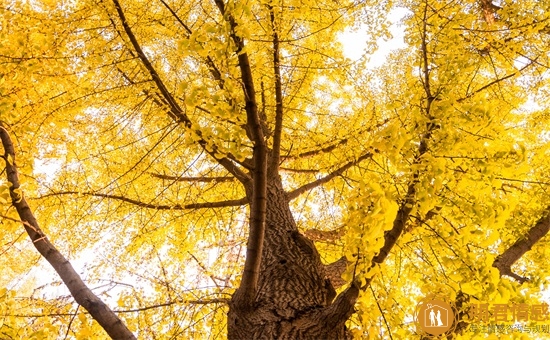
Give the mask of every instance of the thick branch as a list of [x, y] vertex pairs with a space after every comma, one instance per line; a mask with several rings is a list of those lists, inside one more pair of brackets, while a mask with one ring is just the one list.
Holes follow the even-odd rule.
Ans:
[[334, 242], [340, 239], [345, 233], [344, 225], [335, 229], [327, 231], [328, 230], [311, 229], [305, 230], [304, 234], [307, 238], [313, 241], [324, 242]]
[[53, 196], [66, 195], [75, 195], [92, 196], [113, 199], [118, 200], [144, 208], [160, 210], [181, 210], [198, 209], [211, 208], [232, 207], [245, 205], [249, 202], [246, 197], [239, 199], [222, 201], [212, 202], [194, 203], [183, 205], [178, 204], [174, 205], [160, 205], [147, 203], [119, 195], [106, 194], [94, 192], [64, 191], [62, 192], [55, 192], [43, 195], [36, 198], [41, 199]]
[[543, 237], [550, 231], [550, 208], [545, 213], [525, 235], [521, 237], [511, 246], [507, 249], [494, 260], [493, 267], [498, 269], [501, 275], [506, 275], [512, 277], [521, 283], [525, 282], [529, 279], [514, 273], [511, 268], [513, 264], [523, 256], [527, 252]]
[[170, 306], [176, 304], [191, 304], [196, 305], [219, 304], [228, 304], [229, 300], [225, 298], [215, 298], [217, 299], [197, 300], [176, 300], [166, 303], [162, 303], [154, 305], [149, 306], [123, 310], [117, 310], [117, 313], [132, 313], [144, 311], [152, 309], [160, 308]]
[[189, 37], [192, 33], [191, 29], [181, 20], [177, 14], [164, 0], [160, 0], [160, 1], [168, 10], [174, 17], [184, 28], [187, 34], [187, 37]]
[[[418, 171], [414, 173], [413, 178], [408, 187], [406, 195], [399, 208], [395, 220], [394, 218], [392, 229], [384, 233], [384, 244], [377, 255], [372, 260], [372, 266], [383, 263], [397, 242], [399, 238], [404, 231], [411, 212], [416, 202], [416, 186], [419, 181], [419, 174]], [[433, 130], [437, 128], [437, 125], [429, 124], [429, 128], [422, 138], [418, 149], [418, 153], [412, 165], [417, 165], [421, 162], [421, 158], [428, 150], [427, 142], [431, 137]], [[367, 282], [363, 289], [370, 284], [372, 278], [366, 281]], [[428, 106], [430, 101], [428, 100]]]
[[371, 158], [373, 154], [369, 152], [357, 158], [357, 160], [346, 163], [345, 165], [337, 169], [326, 176], [304, 185], [288, 193], [287, 195], [289, 199], [294, 199], [303, 193], [324, 184], [328, 182], [334, 178], [342, 174], [351, 167], [368, 158]]
[[338, 260], [324, 266], [326, 278], [328, 278], [335, 289], [337, 289], [347, 283], [343, 278], [342, 280], [342, 275], [345, 271], [349, 263], [344, 255]]
[[118, 0], [113, 0], [116, 10], [125, 31], [134, 49], [138, 55], [138, 57], [149, 73], [157, 87], [167, 104], [171, 108], [170, 112], [174, 119], [179, 122], [184, 124], [190, 130], [192, 126], [192, 123], [173, 97], [168, 89], [167, 89], [159, 75], [143, 51], [127, 21], [121, 6]]
[[[416, 202], [416, 187], [419, 183], [420, 171], [415, 170], [411, 181], [408, 186], [406, 195], [400, 205], [395, 220], [394, 218], [392, 229], [384, 232], [384, 244], [377, 255], [372, 260], [371, 267], [382, 264], [388, 256], [400, 237], [404, 231], [411, 212]], [[422, 36], [423, 72], [423, 80], [424, 90], [427, 96], [425, 110], [428, 117], [431, 115], [430, 111], [432, 102], [435, 99], [431, 91], [428, 57], [427, 36], [427, 3], [424, 12], [424, 19]], [[428, 143], [432, 136], [433, 131], [439, 128], [439, 125], [429, 122], [427, 125], [427, 130], [423, 135], [420, 141], [417, 153], [412, 165], [413, 168], [422, 162], [422, 156], [428, 152]], [[365, 289], [370, 285], [372, 277], [367, 280], [365, 285], [360, 288]]]
[[322, 322], [333, 327], [337, 327], [339, 323], [347, 321], [351, 315], [355, 312], [354, 307], [358, 297], [359, 293], [359, 287], [356, 282], [352, 282], [352, 284], [346, 290], [339, 294], [332, 304], [322, 310], [322, 314], [321, 321]]
[[[416, 202], [415, 198], [416, 194], [416, 185], [418, 182], [418, 173], [415, 173], [413, 180], [409, 185], [405, 198], [399, 207], [395, 220], [394, 218], [392, 229], [384, 232], [384, 244], [377, 255], [372, 259], [371, 268], [384, 262], [397, 242], [399, 238], [404, 231], [411, 212]], [[361, 288], [362, 289], [366, 289], [370, 284], [373, 278], [371, 276]], [[420, 156], [419, 155], [414, 163], [418, 164]], [[421, 142], [420, 149], [422, 146]]]
[[273, 148], [271, 156], [271, 162], [268, 170], [273, 174], [277, 174], [280, 161], [281, 140], [283, 123], [283, 107], [282, 84], [280, 68], [279, 35], [278, 37], [277, 28], [275, 22], [275, 17], [272, 6], [269, 6], [271, 24], [273, 31], [273, 69], [275, 81], [275, 97], [276, 101], [275, 114], [275, 125], [273, 139]]
[[384, 233], [384, 244], [377, 256], [374, 257], [372, 261], [373, 265], [383, 263], [389, 254], [391, 250], [404, 230], [406, 224], [415, 202], [415, 198], [416, 188], [415, 190], [416, 181], [414, 181], [409, 186], [406, 198], [401, 204], [394, 221], [392, 229]]
[[320, 149], [312, 150], [300, 153], [296, 155], [291, 155], [283, 157], [286, 159], [302, 159], [308, 157], [314, 156], [322, 153], [326, 153], [330, 152], [334, 150], [338, 147], [347, 143], [349, 139], [345, 138], [335, 143], [329, 145]]
[[124, 30], [130, 41], [140, 60], [151, 76], [157, 88], [160, 92], [165, 102], [170, 109], [169, 114], [175, 121], [182, 124], [190, 131], [196, 134], [199, 138], [198, 142], [205, 151], [217, 161], [240, 181], [244, 183], [249, 180], [249, 176], [241, 170], [229, 159], [225, 157], [221, 157], [217, 156], [215, 145], [210, 145], [210, 148], [207, 147], [208, 142], [203, 137], [201, 130], [194, 127], [191, 121], [179, 105], [165, 85], [157, 72], [143, 51], [128, 23], [121, 6], [118, 0], [113, 0], [117, 13], [123, 26]]
[[428, 59], [427, 40], [427, 18], [428, 4], [426, 3], [424, 11], [423, 21], [423, 25], [422, 38], [421, 47], [423, 62], [423, 77], [424, 75], [423, 83], [425, 92], [429, 101], [433, 99], [431, 90], [430, 81], [430, 72]]
[[[165, 106], [160, 97], [157, 97], [150, 94], [148, 90], [144, 89], [142, 91], [148, 98], [152, 98], [153, 102], [160, 108], [164, 108]], [[227, 157], [234, 162], [242, 166], [247, 169], [252, 168], [244, 161], [240, 161], [235, 158], [231, 153], [227, 153]], [[129, 82], [130, 84], [134, 85], [136, 84], [125, 72], [118, 68], [117, 69], [121, 74], [125, 80]], [[210, 114], [211, 112], [200, 106], [196, 105], [195, 108]], [[134, 55], [132, 51], [129, 51], [131, 55]], [[210, 153], [211, 154], [216, 160], [216, 157]], [[213, 149], [216, 149], [215, 145]], [[204, 147], [201, 143], [200, 145]], [[230, 123], [237, 124], [232, 122]], [[232, 164], [228, 163], [232, 166]], [[207, 151], [209, 150], [204, 150]]]
[[265, 229], [267, 184], [267, 149], [262, 126], [258, 112], [254, 85], [252, 71], [248, 55], [244, 50], [244, 40], [236, 34], [237, 23], [231, 13], [226, 13], [223, 0], [215, 0], [216, 5], [231, 27], [231, 37], [236, 46], [236, 50], [245, 100], [245, 107], [247, 118], [247, 125], [251, 140], [254, 144], [253, 151], [253, 163], [254, 163], [250, 213], [250, 227], [244, 271], [240, 286], [234, 297], [236, 304], [251, 305], [255, 297], [259, 277]]
[[517, 71], [507, 75], [501, 78], [498, 78], [492, 81], [478, 89], [469, 94], [464, 97], [457, 100], [457, 102], [462, 102], [467, 99], [472, 97], [476, 94], [481, 92], [488, 88], [505, 80], [513, 77], [519, 74], [529, 67], [533, 65], [535, 61], [532, 61]]
[[283, 167], [278, 168], [282, 171], [288, 172], [299, 173], [318, 173], [321, 171], [317, 169], [296, 169], [284, 167]]
[[0, 137], [4, 150], [4, 157], [6, 168], [7, 179], [10, 184], [10, 194], [13, 205], [16, 209], [26, 231], [35, 247], [38, 251], [51, 265], [61, 278], [71, 293], [77, 303], [85, 308], [90, 314], [102, 327], [112, 339], [137, 339], [115, 313], [87, 287], [70, 263], [48, 239], [40, 228], [36, 219], [21, 191], [18, 175], [18, 171], [15, 162], [15, 152], [13, 144], [7, 130], [4, 126], [0, 126]]
[[[349, 287], [336, 297], [336, 299], [328, 306], [324, 308], [314, 308], [310, 311], [303, 314], [297, 320], [293, 321], [301, 326], [303, 329], [312, 330], [321, 328], [326, 329], [336, 329], [341, 328], [344, 324], [354, 312], [355, 303], [359, 294], [359, 286], [354, 282]], [[341, 334], [338, 338], [347, 339], [346, 334]], [[302, 337], [305, 338], [312, 338], [310, 337]]]

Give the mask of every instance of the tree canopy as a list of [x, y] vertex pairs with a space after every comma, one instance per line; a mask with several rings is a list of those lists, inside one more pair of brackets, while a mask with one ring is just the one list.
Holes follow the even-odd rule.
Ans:
[[[450, 338], [467, 339], [488, 335], [470, 326], [472, 304], [541, 304], [550, 274], [547, 233], [550, 229], [549, 92], [550, 1], [431, 0], [415, 1], [295, 0], [157, 0], [7, 1], [0, 3], [0, 135], [4, 165], [0, 183], [0, 339], [132, 339], [199, 339], [422, 338], [412, 321], [417, 302], [428, 294], [440, 294], [456, 302], [459, 320]], [[369, 62], [381, 40], [390, 38], [392, 24], [405, 31], [403, 48], [393, 50], [379, 67]], [[343, 53], [342, 32], [356, 30], [366, 47], [360, 59], [352, 60]], [[394, 24], [396, 9], [406, 14]], [[506, 336], [519, 338], [527, 335], [510, 331]]]

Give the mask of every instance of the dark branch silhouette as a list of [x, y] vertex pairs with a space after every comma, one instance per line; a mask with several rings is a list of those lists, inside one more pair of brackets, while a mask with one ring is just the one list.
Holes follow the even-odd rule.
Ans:
[[345, 227], [346, 226], [342, 225], [333, 230], [308, 229], [304, 233], [304, 235], [313, 241], [324, 242], [334, 242], [340, 239], [345, 233]]
[[[371, 268], [377, 265], [381, 265], [386, 259], [404, 231], [412, 211], [417, 201], [416, 196], [417, 191], [416, 187], [419, 182], [420, 170], [416, 170], [413, 174], [411, 181], [408, 185], [407, 192], [400, 205], [391, 229], [384, 232], [384, 244], [377, 255], [372, 259]], [[423, 60], [422, 70], [423, 74], [422, 79], [426, 96], [426, 103], [424, 108], [426, 116], [430, 118], [431, 112], [431, 105], [435, 98], [432, 94], [430, 83], [430, 76], [428, 64], [428, 55], [426, 29], [427, 31], [427, 16], [428, 4], [426, 4], [424, 11], [422, 39], [421, 45]], [[422, 156], [428, 152], [428, 143], [432, 137], [432, 133], [439, 127], [437, 124], [427, 124], [427, 130], [423, 135], [420, 141], [412, 166], [413, 168], [422, 162]], [[361, 288], [363, 290], [369, 287], [373, 279], [371, 276]]]
[[[309, 157], [318, 155], [324, 153], [328, 153], [335, 150], [340, 146], [344, 145], [348, 143], [350, 139], [348, 138], [343, 138], [343, 139], [320, 148], [303, 152], [297, 154], [284, 156], [284, 160], [295, 159], [301, 159]], [[382, 127], [389, 122], [392, 118], [387, 118], [377, 124], [372, 125], [367, 128], [359, 130], [356, 134], [363, 134], [374, 130]], [[292, 171], [287, 168], [281, 167], [281, 169]], [[322, 145], [318, 145], [319, 148]], [[300, 169], [295, 171], [301, 171]], [[308, 170], [302, 170], [305, 171], [310, 171]], [[311, 171], [316, 171], [315, 169]]]
[[97, 321], [112, 339], [137, 339], [117, 315], [98, 297], [94, 294], [82, 280], [71, 264], [49, 240], [40, 227], [20, 188], [19, 176], [15, 160], [15, 150], [10, 136], [5, 126], [0, 125], [0, 137], [4, 150], [5, 171], [8, 181], [11, 185], [9, 190], [12, 203], [16, 210], [22, 223], [34, 246], [37, 250], [51, 265], [60, 277], [69, 290], [76, 302], [89, 312], [93, 319]]
[[271, 160], [269, 167], [270, 174], [277, 174], [280, 161], [281, 142], [283, 123], [283, 111], [284, 109], [283, 104], [282, 85], [280, 63], [279, 38], [275, 21], [275, 14], [272, 7], [269, 4], [270, 21], [273, 32], [273, 69], [275, 84], [275, 98], [276, 102], [275, 109], [275, 126], [273, 134], [273, 142]]
[[343, 174], [347, 170], [353, 166], [364, 160], [372, 157], [374, 155], [370, 152], [369, 152], [357, 158], [357, 160], [346, 163], [345, 165], [337, 169], [326, 176], [319, 179], [310, 183], [304, 185], [294, 190], [289, 192], [287, 195], [289, 199], [293, 199], [297, 197], [305, 192], [324, 184], [328, 182], [334, 178]]
[[528, 281], [528, 278], [520, 276], [512, 271], [511, 266], [517, 261], [537, 243], [542, 238], [550, 232], [550, 209], [547, 209], [541, 218], [536, 222], [534, 226], [529, 229], [527, 233], [519, 238], [518, 240], [495, 259], [493, 266], [499, 270], [500, 274], [512, 277], [521, 283]]
[[176, 176], [154, 173], [148, 173], [153, 177], [161, 179], [173, 181], [178, 182], [203, 182], [207, 183], [214, 182], [230, 182], [235, 180], [235, 177], [229, 176], [221, 176], [205, 177], [207, 176], [201, 177], [194, 177]]
[[301, 159], [317, 155], [322, 153], [326, 153], [330, 152], [334, 150], [338, 147], [342, 145], [344, 145], [349, 141], [348, 137], [343, 139], [335, 143], [329, 145], [325, 147], [319, 149], [303, 152], [296, 155], [291, 155], [283, 157], [286, 159]]
[[533, 62], [530, 62], [519, 70], [520, 71], [514, 72], [512, 73], [500, 78], [498, 78], [485, 85], [474, 91], [464, 97], [457, 100], [458, 103], [462, 102], [467, 99], [472, 97], [477, 94], [492, 86], [501, 82], [505, 80], [513, 77], [520, 74], [523, 71], [534, 64]]
[[236, 46], [236, 50], [245, 100], [245, 108], [247, 120], [247, 129], [250, 139], [254, 145], [253, 149], [252, 192], [246, 196], [251, 197], [250, 218], [249, 224], [250, 226], [245, 263], [241, 284], [234, 296], [235, 304], [241, 306], [251, 306], [255, 297], [259, 276], [265, 232], [267, 184], [267, 149], [261, 120], [258, 111], [252, 71], [248, 55], [244, 50], [245, 46], [244, 41], [236, 32], [237, 23], [231, 14], [226, 12], [223, 0], [215, 0], [218, 9], [231, 28], [230, 36]]
[[240, 181], [244, 183], [249, 180], [249, 176], [236, 166], [237, 165], [227, 157], [219, 157], [216, 152], [217, 146], [209, 144], [204, 138], [200, 129], [195, 128], [195, 126], [179, 105], [163, 82], [160, 76], [151, 63], [143, 51], [127, 21], [126, 17], [118, 0], [113, 0], [116, 10], [125, 32], [129, 39], [140, 60], [151, 76], [165, 103], [169, 109], [168, 113], [175, 121], [184, 125], [188, 131], [196, 134], [199, 138], [198, 143], [202, 148]]
[[[169, 302], [150, 305], [142, 307], [127, 309], [118, 309], [113, 312], [120, 314], [140, 312], [143, 311], [154, 309], [167, 307], [178, 304], [200, 305], [217, 304], [228, 304], [229, 300], [225, 298], [214, 298], [216, 299], [192, 300], [174, 300]], [[20, 318], [30, 318], [51, 317], [68, 316], [72, 316], [76, 313], [44, 313], [42, 314], [6, 314], [5, 316], [15, 317]], [[83, 314], [90, 314], [87, 312], [83, 312]]]
[[39, 196], [35, 199], [41, 199], [54, 196], [67, 195], [74, 195], [93, 196], [117, 200], [132, 204], [144, 208], [162, 210], [179, 210], [200, 209], [209, 208], [232, 207], [246, 205], [248, 202], [247, 197], [239, 199], [213, 202], [193, 203], [182, 205], [178, 204], [172, 205], [164, 205], [148, 203], [126, 197], [125, 196], [92, 192], [66, 191], [61, 192], [54, 192]]
[[285, 167], [279, 167], [279, 170], [286, 172], [299, 173], [318, 173], [322, 170], [316, 169], [297, 169]]

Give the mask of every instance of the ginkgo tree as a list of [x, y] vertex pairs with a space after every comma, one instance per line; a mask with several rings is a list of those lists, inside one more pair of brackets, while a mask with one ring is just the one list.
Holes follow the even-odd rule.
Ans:
[[[456, 327], [446, 336], [467, 339], [487, 335], [470, 326], [473, 303], [541, 304], [548, 277], [546, 235], [550, 229], [547, 125], [550, 2], [542, 1], [270, 1], [153, 1], [89, 0], [83, 1], [7, 1], [0, 6], [0, 136], [5, 164], [0, 190], [1, 216], [0, 338], [216, 339], [279, 339], [422, 338], [412, 321], [417, 301], [430, 294], [445, 296], [457, 306]], [[392, 11], [398, 7], [407, 13], [399, 24], [405, 30], [405, 47], [392, 52], [383, 65], [372, 69], [368, 62], [380, 39], [389, 38]], [[365, 56], [354, 62], [343, 55], [340, 33], [359, 28], [364, 32]]]

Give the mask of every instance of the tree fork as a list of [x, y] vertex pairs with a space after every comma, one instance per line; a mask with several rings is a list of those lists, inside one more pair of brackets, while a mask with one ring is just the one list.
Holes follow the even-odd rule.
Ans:
[[314, 243], [299, 233], [289, 206], [289, 199], [278, 177], [269, 177], [267, 191], [266, 227], [257, 293], [252, 305], [243, 305], [231, 300], [228, 318], [228, 339], [344, 339], [348, 337], [345, 324], [354, 311], [354, 305], [359, 293], [359, 287], [354, 283], [337, 297], [323, 266]]

